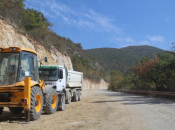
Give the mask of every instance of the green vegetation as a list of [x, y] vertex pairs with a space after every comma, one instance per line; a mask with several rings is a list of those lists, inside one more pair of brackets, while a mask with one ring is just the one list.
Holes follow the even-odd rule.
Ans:
[[[154, 58], [146, 57], [144, 57], [140, 60], [138, 60], [137, 64], [128, 70], [123, 76], [117, 77], [119, 75], [111, 75], [112, 77], [110, 83], [110, 88], [108, 89], [122, 89], [120, 88], [139, 90], [147, 90], [166, 91], [175, 91], [175, 64], [174, 57], [175, 59], [174, 53], [164, 52], [162, 53], [160, 53], [154, 56]], [[116, 82], [117, 79], [117, 84], [113, 85], [115, 84], [112, 82]], [[118, 73], [120, 72], [115, 72]]]
[[113, 70], [118, 70], [123, 73], [124, 73], [131, 67], [136, 64], [137, 60], [139, 60], [144, 56], [155, 57], [153, 56], [159, 52], [162, 52], [163, 50], [153, 47], [149, 46], [134, 46], [132, 47], [128, 47], [120, 49], [112, 48], [104, 48], [94, 49], [86, 50], [89, 54], [96, 58], [99, 63], [104, 66], [105, 71], [109, 73]]
[[49, 50], [53, 47], [65, 54], [69, 55], [71, 58], [73, 62], [73, 66], [74, 70], [81, 71], [85, 72], [84, 73], [84, 77], [88, 78], [94, 81], [99, 82], [101, 78], [105, 79], [108, 82], [109, 78], [107, 74], [98, 64], [93, 57], [83, 50], [81, 44], [79, 43], [76, 44], [69, 38], [62, 37], [53, 32], [51, 28], [53, 24], [49, 22], [47, 18], [40, 12], [37, 11], [33, 9], [27, 9], [23, 8], [25, 7], [24, 1], [26, 0], [0, 0], [0, 15], [20, 33], [25, 35], [26, 34], [27, 34], [34, 39], [41, 43], [45, 48]]

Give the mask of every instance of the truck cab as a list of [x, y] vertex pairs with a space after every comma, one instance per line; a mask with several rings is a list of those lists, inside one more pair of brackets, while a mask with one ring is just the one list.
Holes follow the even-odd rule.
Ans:
[[41, 79], [43, 79], [46, 85], [51, 85], [56, 87], [56, 91], [63, 92], [63, 91], [66, 87], [66, 86], [67, 70], [68, 69], [63, 66], [59, 66], [49, 65], [47, 66], [39, 66], [40, 76]]

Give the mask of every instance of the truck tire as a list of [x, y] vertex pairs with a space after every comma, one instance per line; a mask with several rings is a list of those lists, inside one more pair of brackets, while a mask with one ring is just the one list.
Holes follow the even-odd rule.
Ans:
[[50, 92], [45, 95], [45, 105], [47, 106], [44, 106], [44, 112], [47, 114], [52, 114], [56, 112], [58, 105], [58, 95], [55, 89], [52, 88]]
[[71, 92], [69, 91], [66, 97], [66, 104], [70, 104], [72, 97], [71, 96]]
[[77, 102], [78, 100], [78, 91], [77, 91], [73, 93], [73, 97], [72, 98], [74, 102]]
[[25, 108], [21, 107], [9, 107], [10, 112], [16, 114], [20, 114], [23, 110]]
[[42, 113], [43, 107], [43, 96], [42, 92], [40, 88], [36, 86], [33, 86], [31, 89], [31, 102], [30, 115], [30, 119], [31, 121], [39, 119]]
[[4, 107], [0, 107], [0, 116], [2, 114]]
[[78, 101], [81, 101], [82, 97], [82, 95], [81, 90], [78, 90]]
[[57, 111], [62, 111], [66, 110], [65, 99], [65, 94], [62, 95], [64, 96], [60, 96], [59, 99], [60, 103], [59, 101]]

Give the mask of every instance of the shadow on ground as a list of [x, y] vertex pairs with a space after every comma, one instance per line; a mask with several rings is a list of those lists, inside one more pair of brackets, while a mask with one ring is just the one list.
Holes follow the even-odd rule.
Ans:
[[89, 103], [108, 103], [113, 102], [111, 103], [119, 102], [124, 105], [130, 105], [147, 104], [151, 105], [158, 104], [171, 104], [175, 103], [175, 99], [174, 98], [172, 99], [171, 97], [171, 99], [163, 97], [152, 97], [149, 95], [142, 95], [127, 93], [115, 92], [106, 90], [102, 90], [95, 96], [102, 96], [102, 95], [110, 97], [116, 97], [116, 100], [102, 100], [91, 102]]

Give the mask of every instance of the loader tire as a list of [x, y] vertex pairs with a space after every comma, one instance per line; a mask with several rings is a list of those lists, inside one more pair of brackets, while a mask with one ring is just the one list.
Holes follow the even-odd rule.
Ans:
[[72, 97], [71, 96], [71, 92], [69, 91], [66, 97], [66, 104], [70, 104]]
[[43, 96], [42, 92], [40, 88], [36, 86], [33, 86], [31, 89], [31, 102], [30, 115], [30, 119], [31, 121], [39, 119], [42, 113], [43, 107]]
[[0, 107], [0, 116], [2, 114], [4, 107]]
[[51, 89], [51, 91], [45, 95], [45, 105], [47, 106], [44, 106], [44, 112], [47, 114], [52, 114], [56, 112], [58, 105], [58, 95], [55, 89]]
[[82, 95], [81, 90], [78, 90], [78, 101], [81, 101], [82, 97]]
[[10, 112], [15, 114], [19, 114], [23, 111], [23, 107], [9, 107]]
[[78, 92], [77, 91], [73, 93], [73, 97], [72, 98], [74, 102], [77, 102], [78, 100]]

